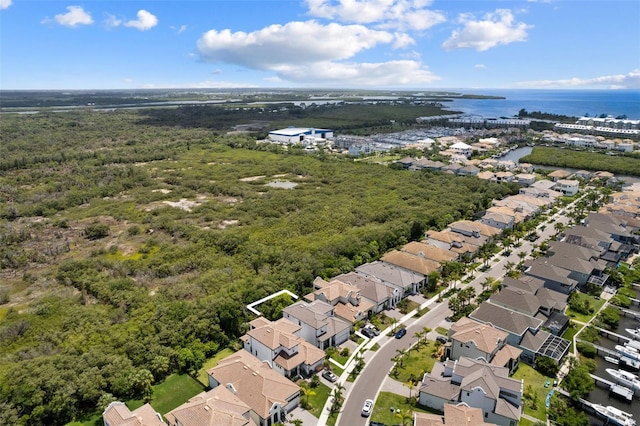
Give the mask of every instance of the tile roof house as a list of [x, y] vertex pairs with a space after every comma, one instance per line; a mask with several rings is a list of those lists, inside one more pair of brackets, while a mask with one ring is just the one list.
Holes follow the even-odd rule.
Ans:
[[166, 414], [166, 416], [170, 426], [257, 426], [256, 422], [250, 417], [251, 408], [241, 400], [237, 396], [224, 386], [219, 386], [211, 390], [199, 394], [193, 397], [187, 402], [183, 404]]
[[440, 415], [418, 412], [414, 412], [413, 419], [413, 426], [495, 426], [495, 423], [486, 423], [485, 424], [482, 409], [469, 407], [466, 403], [460, 403], [456, 404], [444, 404], [444, 415]]
[[572, 196], [578, 193], [579, 189], [579, 181], [577, 180], [564, 179], [560, 179], [556, 181], [556, 185], [554, 186], [554, 190], [558, 191], [567, 196]]
[[457, 233], [470, 237], [484, 237], [491, 238], [499, 235], [502, 231], [501, 229], [494, 226], [488, 225], [480, 221], [461, 220], [451, 223], [448, 228]]
[[555, 182], [561, 179], [565, 179], [569, 177], [571, 173], [565, 170], [556, 170], [546, 175], [550, 178]]
[[508, 215], [506, 214], [493, 211], [488, 211], [481, 217], [480, 221], [485, 225], [504, 230], [505, 229], [513, 229], [515, 222], [515, 216]]
[[408, 253], [421, 256], [432, 261], [440, 263], [454, 260], [458, 258], [458, 254], [449, 250], [443, 249], [434, 245], [428, 244], [424, 242], [411, 242], [402, 246], [401, 250]]
[[[428, 275], [432, 273], [440, 270], [440, 263], [415, 254], [410, 253], [397, 250], [393, 250], [383, 255], [381, 259], [382, 261], [413, 272], [424, 275], [425, 279], [421, 281], [422, 285], [426, 284]], [[411, 289], [411, 293], [416, 293], [420, 291], [422, 287], [421, 285], [416, 285]]]
[[262, 361], [243, 349], [219, 361], [218, 365], [208, 370], [209, 386], [213, 389], [219, 386], [225, 387], [250, 408], [250, 418], [257, 424], [261, 426], [268, 426], [285, 420], [287, 414], [300, 404], [300, 387], [271, 368], [268, 363]]
[[123, 403], [116, 401], [109, 404], [102, 414], [103, 421], [105, 426], [166, 426], [166, 423], [162, 420], [162, 416], [158, 413], [147, 403], [132, 411]]
[[419, 404], [444, 412], [446, 404], [455, 404], [462, 401], [470, 407], [477, 408], [482, 410], [484, 420], [499, 425], [510, 426], [518, 422], [522, 414], [522, 403], [523, 381], [508, 378], [508, 369], [491, 365], [483, 361], [463, 357], [456, 361], [437, 362], [430, 373], [425, 374], [419, 393]]
[[498, 329], [508, 333], [507, 342], [513, 346], [518, 346], [524, 335], [527, 330], [538, 330], [543, 321], [528, 315], [522, 314], [503, 307], [485, 301], [479, 305], [479, 307], [469, 315], [470, 318], [479, 322], [489, 324]]
[[481, 358], [490, 363], [502, 367], [507, 367], [510, 373], [514, 372], [518, 366], [518, 360], [521, 350], [506, 344], [508, 333], [497, 329], [489, 324], [484, 324], [466, 317], [463, 317], [452, 325], [449, 332], [451, 343], [445, 346], [445, 356], [450, 359], [456, 360], [462, 357], [477, 359]]
[[362, 298], [360, 294], [360, 289], [350, 283], [334, 279], [328, 282], [317, 276], [313, 283], [314, 291], [304, 298], [310, 301], [321, 300], [335, 307], [334, 312], [336, 316], [345, 320], [351, 323], [365, 319], [369, 316], [374, 305], [371, 301]]
[[426, 276], [422, 274], [395, 265], [387, 262], [376, 261], [361, 265], [355, 268], [355, 272], [366, 277], [377, 279], [384, 284], [400, 291], [402, 298], [417, 291], [414, 289], [422, 288], [426, 283]]
[[446, 229], [441, 231], [430, 230], [425, 233], [425, 240], [428, 244], [432, 244], [445, 250], [451, 251], [460, 255], [467, 254], [471, 256], [476, 253], [484, 242], [469, 241], [471, 237], [467, 237], [450, 229]]
[[260, 360], [268, 362], [274, 370], [287, 377], [294, 377], [298, 375], [309, 376], [322, 369], [325, 353], [296, 334], [300, 332], [301, 327], [284, 318], [272, 322], [262, 317], [260, 317], [250, 322], [250, 330], [240, 338], [243, 343], [243, 348]]
[[335, 308], [331, 305], [320, 300], [316, 300], [310, 303], [302, 301], [297, 302], [283, 309], [283, 317], [302, 328], [297, 334], [308, 342], [323, 350], [330, 346], [337, 346], [348, 340], [351, 330], [351, 323], [335, 316]]
[[372, 311], [378, 313], [386, 309], [391, 309], [402, 300], [402, 292], [399, 288], [386, 285], [376, 278], [362, 275], [355, 272], [342, 274], [332, 278], [352, 285], [358, 288], [362, 297], [373, 304]]
[[516, 175], [515, 174], [514, 179], [519, 185], [524, 186], [528, 186], [533, 184], [536, 180], [536, 176], [535, 174], [525, 173], [520, 173]]

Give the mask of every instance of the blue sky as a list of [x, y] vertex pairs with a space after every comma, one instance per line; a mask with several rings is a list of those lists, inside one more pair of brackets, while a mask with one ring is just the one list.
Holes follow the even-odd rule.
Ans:
[[229, 88], [234, 87], [416, 89], [469, 88], [532, 88], [603, 89], [640, 88], [640, 1], [636, 0], [469, 0], [184, 0], [113, 1], [87, 0], [0, 0], [0, 89], [125, 89], [148, 88]]

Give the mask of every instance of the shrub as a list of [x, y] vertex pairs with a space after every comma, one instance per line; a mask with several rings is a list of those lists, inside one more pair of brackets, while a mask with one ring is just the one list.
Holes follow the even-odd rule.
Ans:
[[85, 236], [90, 240], [94, 240], [104, 238], [108, 236], [110, 230], [108, 225], [98, 223], [94, 223], [87, 226], [84, 231]]
[[577, 342], [576, 347], [578, 351], [579, 352], [584, 356], [588, 358], [595, 358], [597, 351], [594, 345], [593, 345], [589, 343]]

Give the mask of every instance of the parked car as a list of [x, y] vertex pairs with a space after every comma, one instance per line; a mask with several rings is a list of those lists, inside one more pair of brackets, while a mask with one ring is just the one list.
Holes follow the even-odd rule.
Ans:
[[402, 328], [398, 330], [395, 335], [395, 338], [398, 339], [402, 338], [406, 333], [406, 329], [404, 328]]
[[361, 335], [362, 334], [368, 338], [372, 338], [375, 337], [375, 333], [371, 329], [367, 328], [363, 328], [361, 331]]
[[376, 336], [380, 334], [380, 329], [376, 326], [372, 324], [368, 324], [363, 327], [365, 328], [372, 331]]
[[338, 376], [333, 373], [332, 371], [328, 370], [324, 370], [322, 374], [322, 378], [323, 376], [324, 378], [332, 383], [334, 383], [338, 380]]
[[448, 339], [446, 337], [442, 336], [437, 336], [436, 339], [436, 341], [441, 343], [444, 344], [448, 342]]
[[361, 413], [363, 417], [369, 417], [372, 411], [373, 405], [373, 400], [369, 399], [368, 399], [366, 400], [365, 401]]

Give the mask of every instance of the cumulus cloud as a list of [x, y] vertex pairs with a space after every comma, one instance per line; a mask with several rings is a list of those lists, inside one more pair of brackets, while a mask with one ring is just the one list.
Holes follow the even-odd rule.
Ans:
[[366, 49], [370, 49], [381, 43], [389, 44], [397, 41], [397, 37], [388, 32], [372, 30], [362, 25], [350, 25], [346, 26], [335, 24], [322, 25], [314, 21], [292, 22], [283, 25], [272, 25], [250, 33], [225, 30], [209, 30], [198, 40], [197, 47], [203, 61], [220, 62], [241, 65], [247, 68], [265, 70], [288, 65], [347, 59]]
[[154, 27], [158, 24], [158, 18], [146, 10], [142, 9], [137, 12], [137, 19], [128, 21], [124, 23], [124, 26], [129, 27], [135, 28], [141, 31], [145, 31], [150, 29]]
[[479, 69], [485, 69], [487, 68], [486, 65], [482, 64], [478, 64], [474, 65], [474, 68]]
[[[93, 23], [93, 20], [90, 13], [86, 12], [81, 6], [67, 6], [67, 13], [55, 15], [53, 19], [53, 23], [54, 22], [60, 25], [72, 28], [81, 25], [89, 25]], [[44, 23], [48, 23], [52, 21], [48, 18], [42, 21]]]
[[518, 87], [541, 88], [560, 88], [583, 87], [602, 87], [614, 89], [640, 89], [640, 69], [635, 69], [626, 74], [610, 75], [591, 78], [575, 78], [556, 80], [548, 80], [528, 81], [516, 83]]
[[467, 14], [460, 15], [459, 19], [463, 24], [463, 28], [455, 31], [452, 34], [441, 46], [446, 50], [471, 48], [479, 51], [484, 51], [497, 46], [517, 42], [526, 41], [528, 36], [527, 31], [534, 27], [522, 22], [516, 22], [513, 13], [507, 9], [497, 9], [495, 12], [486, 14], [482, 20], [473, 20], [473, 17]]
[[107, 28], [108, 29], [115, 28], [121, 25], [123, 21], [115, 16], [110, 14], [107, 14], [107, 18], [104, 20], [104, 24]]
[[10, 6], [12, 5], [12, 0], [0, 0], [0, 9], [6, 9]]
[[306, 0], [309, 15], [315, 17], [350, 23], [365, 24], [375, 24], [383, 28], [391, 28], [407, 30], [424, 30], [446, 21], [444, 14], [438, 11], [428, 10], [432, 0]]

